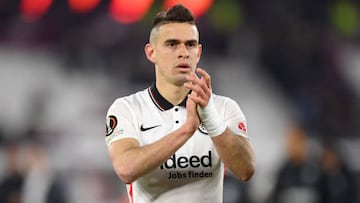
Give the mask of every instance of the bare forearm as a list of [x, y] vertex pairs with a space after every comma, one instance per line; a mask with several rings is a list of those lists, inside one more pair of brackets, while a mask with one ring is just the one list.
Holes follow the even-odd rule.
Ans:
[[216, 147], [216, 149], [221, 158], [226, 165], [236, 176], [242, 180], [246, 181], [250, 179], [255, 171], [255, 167], [254, 154], [252, 146], [248, 139], [244, 137], [235, 135], [229, 129], [225, 129], [227, 130], [221, 135], [212, 138], [213, 141]]
[[143, 175], [158, 167], [168, 159], [172, 155], [188, 140], [191, 135], [183, 129], [179, 127], [179, 129], [171, 133], [158, 141], [146, 146], [140, 147], [141, 146], [132, 147], [128, 149], [122, 153], [116, 153], [113, 160], [113, 165], [117, 173], [122, 180], [127, 183], [131, 183]]
[[165, 136], [153, 143], [141, 147], [137, 140], [132, 138], [119, 140], [115, 142], [110, 146], [109, 153], [114, 169], [122, 181], [126, 183], [130, 183], [151, 171], [162, 164], [182, 146], [185, 144], [188, 139], [192, 136], [199, 126], [200, 122], [196, 109], [196, 104], [190, 99], [188, 99], [186, 105], [186, 120], [181, 127]]

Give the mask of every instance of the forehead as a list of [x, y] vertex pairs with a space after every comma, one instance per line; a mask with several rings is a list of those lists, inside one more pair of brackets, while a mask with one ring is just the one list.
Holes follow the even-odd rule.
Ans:
[[164, 40], [169, 39], [190, 40], [198, 40], [199, 38], [199, 34], [197, 29], [196, 26], [188, 23], [170, 23], [162, 25], [158, 28], [158, 36], [159, 38]]

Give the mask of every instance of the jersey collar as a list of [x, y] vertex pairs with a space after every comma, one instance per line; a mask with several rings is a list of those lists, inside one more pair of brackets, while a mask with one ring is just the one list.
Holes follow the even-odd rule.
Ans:
[[[175, 106], [168, 101], [161, 95], [156, 87], [155, 82], [153, 85], [148, 88], [148, 90], [150, 97], [154, 103], [161, 111], [165, 111], [170, 109], [174, 107]], [[181, 106], [186, 107], [186, 104], [187, 96], [182, 102], [177, 105], [177, 106]]]

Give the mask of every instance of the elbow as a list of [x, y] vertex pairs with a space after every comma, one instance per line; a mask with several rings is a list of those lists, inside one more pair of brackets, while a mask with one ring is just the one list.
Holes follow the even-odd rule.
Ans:
[[132, 167], [126, 166], [118, 166], [114, 168], [116, 169], [115, 170], [117, 175], [120, 179], [120, 180], [126, 184], [130, 184], [136, 180], [137, 178], [134, 172], [135, 171], [130, 168]]
[[255, 165], [253, 162], [252, 164], [248, 164], [250, 165], [245, 168], [247, 169], [243, 169], [239, 175], [238, 173], [238, 177], [241, 179], [239, 180], [245, 181], [249, 181], [254, 174], [255, 172]]

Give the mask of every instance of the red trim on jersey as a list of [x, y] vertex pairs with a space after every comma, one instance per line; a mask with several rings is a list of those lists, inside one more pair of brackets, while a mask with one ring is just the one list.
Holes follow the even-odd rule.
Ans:
[[153, 93], [153, 91], [151, 87], [147, 89], [149, 90], [148, 91], [150, 95], [150, 97], [155, 105], [162, 111], [166, 111], [165, 110], [160, 104], [157, 100], [156, 96], [155, 98], [155, 93]]
[[130, 184], [129, 191], [130, 203], [134, 203], [133, 196], [133, 186], [134, 185]]
[[[170, 109], [174, 107], [174, 105], [164, 98], [157, 89], [155, 83], [153, 85], [148, 88], [148, 90], [150, 97], [155, 105], [162, 111], [165, 111]], [[176, 106], [179, 106], [186, 107], [186, 105], [187, 97], [185, 97], [183, 101]], [[189, 93], [191, 92], [190, 90]]]

